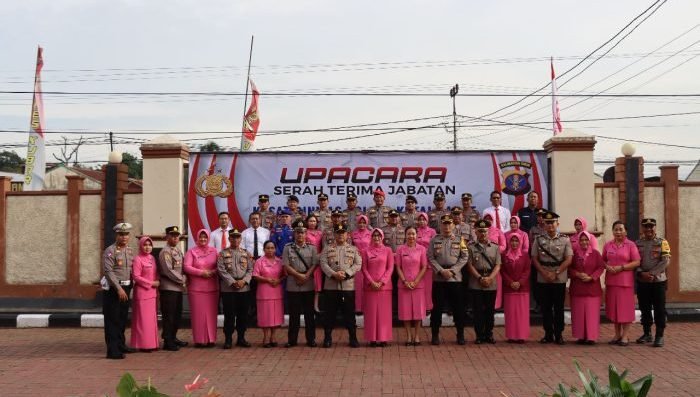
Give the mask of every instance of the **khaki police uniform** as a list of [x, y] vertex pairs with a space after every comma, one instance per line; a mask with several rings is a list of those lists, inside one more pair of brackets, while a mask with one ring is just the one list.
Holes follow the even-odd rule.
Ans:
[[[650, 338], [652, 324], [656, 323], [656, 338], [663, 338], [666, 325], [666, 299], [667, 279], [666, 270], [670, 262], [671, 254], [670, 246], [665, 239], [656, 236], [651, 239], [638, 239], [636, 243], [641, 259], [640, 266], [636, 269], [637, 279], [637, 294], [639, 306], [641, 313], [641, 321], [644, 331], [644, 335]], [[642, 273], [648, 273], [653, 276], [652, 282], [642, 277]]]
[[318, 222], [318, 229], [323, 230], [332, 229], [332, 224], [331, 215], [332, 211], [330, 209], [320, 210], [313, 211], [312, 214], [317, 218]]
[[388, 225], [384, 227], [383, 226], [382, 230], [384, 234], [384, 239], [383, 241], [384, 245], [390, 247], [395, 254], [397, 248], [405, 243], [405, 228], [401, 225], [396, 225], [394, 226]]
[[476, 241], [476, 238], [473, 230], [470, 224], [463, 222], [459, 224], [456, 224], [453, 230], [453, 234], [457, 237], [464, 240], [469, 243]]
[[[131, 351], [126, 344], [124, 333], [127, 323], [130, 300], [123, 302], [119, 300], [119, 290], [123, 290], [129, 296], [132, 286], [131, 273], [134, 253], [130, 246], [118, 247], [115, 243], [106, 248], [102, 257], [102, 268], [105, 280], [109, 289], [103, 292], [103, 307], [105, 340], [107, 347], [107, 358], [123, 358], [123, 353]], [[127, 223], [120, 223], [112, 229], [118, 233], [130, 233], [131, 225]]]
[[388, 225], [388, 220], [389, 212], [393, 209], [390, 207], [385, 205], [379, 206], [376, 205], [369, 208], [367, 212], [367, 215], [369, 219], [369, 223], [372, 228], [381, 228]]
[[[217, 258], [217, 270], [220, 277], [220, 294], [223, 305], [224, 319], [223, 331], [226, 345], [230, 346], [232, 342], [232, 336], [235, 328], [239, 345], [245, 340], [245, 333], [247, 329], [248, 311], [251, 301], [251, 292], [250, 284], [252, 279], [253, 265], [253, 260], [245, 249], [240, 246], [236, 248], [230, 247], [220, 252]], [[233, 284], [243, 280], [243, 286], [237, 289]]]
[[[348, 329], [351, 345], [357, 344], [355, 314], [355, 292], [354, 277], [356, 273], [360, 271], [362, 262], [360, 254], [357, 248], [345, 242], [344, 245], [333, 244], [325, 247], [320, 255], [320, 266], [325, 275], [323, 291], [324, 297], [324, 347], [328, 347], [332, 341], [331, 335], [338, 309], [342, 312], [344, 326]], [[344, 271], [347, 279], [339, 281], [331, 276], [338, 271]], [[338, 225], [335, 230], [340, 228], [346, 230], [344, 226]]]
[[[319, 264], [319, 256], [315, 247], [309, 244], [305, 243], [300, 246], [295, 241], [284, 246], [282, 258], [283, 263], [288, 274], [286, 285], [289, 314], [288, 341], [289, 346], [296, 346], [300, 324], [300, 315], [304, 314], [306, 345], [315, 345], [315, 332], [316, 328], [314, 306], [314, 271]], [[299, 284], [297, 279], [293, 277], [290, 269], [308, 276], [303, 284]], [[300, 228], [295, 228], [296, 232]]]
[[479, 274], [479, 278], [475, 278], [471, 271], [468, 283], [468, 287], [471, 291], [471, 295], [473, 300], [474, 328], [477, 342], [493, 342], [493, 333], [497, 284], [496, 279], [487, 287], [483, 287], [479, 281], [481, 277], [488, 277], [493, 273], [495, 268], [500, 268], [501, 262], [501, 257], [498, 245], [489, 242], [483, 243], [477, 241], [469, 244], [469, 265], [470, 269]]
[[183, 253], [178, 246], [173, 246], [167, 245], [160, 251], [158, 261], [160, 280], [159, 292], [160, 294], [160, 303], [162, 318], [162, 337], [164, 341], [164, 348], [171, 350], [176, 349], [177, 333], [181, 324], [183, 304], [183, 293], [185, 292], [186, 280], [186, 276], [183, 272], [183, 263], [184, 257]]
[[357, 217], [364, 214], [360, 207], [356, 207], [351, 210], [346, 209], [343, 214], [345, 223], [346, 223], [349, 232], [352, 232], [358, 229], [357, 222]]
[[401, 224], [403, 226], [406, 228], [411, 227], [416, 227], [416, 220], [418, 216], [419, 212], [417, 211], [413, 211], [415, 212], [404, 212], [400, 214]]

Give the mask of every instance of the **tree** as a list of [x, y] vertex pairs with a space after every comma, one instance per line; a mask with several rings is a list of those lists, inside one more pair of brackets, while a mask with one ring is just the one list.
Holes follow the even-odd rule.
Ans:
[[200, 151], [209, 152], [217, 152], [222, 150], [222, 149], [216, 142], [212, 141], [209, 141], [205, 144], [203, 144], [199, 146]]
[[128, 165], [128, 175], [130, 178], [141, 179], [143, 178], [143, 161], [131, 153], [125, 152], [122, 157], [122, 163]]
[[25, 164], [25, 159], [21, 157], [13, 151], [2, 151], [0, 154], [0, 171], [19, 173], [21, 173]]
[[[75, 155], [74, 166], [78, 166], [78, 151], [80, 147], [84, 142], [84, 139], [81, 135], [77, 142], [69, 142], [67, 137], [62, 136], [64, 142], [63, 144], [63, 148], [60, 149], [61, 153], [61, 157], [60, 158], [54, 154], [52, 154], [54, 158], [64, 165], [69, 165], [69, 164]], [[72, 144], [75, 145], [72, 149], [68, 146]]]

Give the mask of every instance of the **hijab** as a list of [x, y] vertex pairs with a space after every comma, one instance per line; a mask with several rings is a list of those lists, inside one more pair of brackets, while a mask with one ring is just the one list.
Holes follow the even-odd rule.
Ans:
[[144, 247], [146, 242], [150, 242], [152, 247], [153, 245], [152, 239], [148, 236], [142, 236], [139, 240], [139, 256], [144, 257], [144, 258], [152, 255], [149, 253], [145, 253]]
[[[587, 249], [585, 251], [581, 248], [580, 243], [576, 245], [576, 254], [585, 260], [589, 254], [593, 251], [593, 237], [590, 233], [585, 230], [581, 231], [577, 236], [579, 243], [582, 236], [583, 235], [585, 235], [589, 240], [589, 245]], [[585, 225], [584, 221], [582, 224]]]
[[[519, 259], [522, 254], [522, 242], [521, 237], [516, 233], [512, 233], [506, 242], [507, 248], [505, 253], [506, 258], [514, 262]], [[511, 246], [510, 242], [512, 238], [516, 238], [518, 242], [518, 245], [514, 250]]]
[[[371, 235], [370, 244], [368, 252], [377, 251], [382, 251], [385, 247], [383, 243], [384, 237], [384, 233], [381, 228], [376, 228], [372, 230]], [[378, 243], [375, 243], [373, 236], [376, 232], [380, 235], [380, 239]]]

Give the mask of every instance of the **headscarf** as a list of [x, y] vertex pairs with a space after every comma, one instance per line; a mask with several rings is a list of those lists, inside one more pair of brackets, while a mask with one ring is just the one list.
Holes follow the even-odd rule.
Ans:
[[[379, 248], [383, 250], [384, 246], [383, 242], [384, 238], [384, 234], [383, 230], [379, 228], [376, 228], [372, 230], [371, 234], [370, 245], [368, 251], [369, 252], [375, 250]], [[376, 244], [374, 240], [373, 236], [375, 233], [379, 233], [380, 237], [379, 244]]]
[[497, 227], [496, 223], [493, 220], [493, 216], [489, 213], [488, 213], [484, 215], [482, 219], [485, 220], [490, 219], [488, 220], [491, 224], [491, 225], [488, 230], [488, 237], [489, 241], [494, 242], [492, 243], [498, 244], [499, 240], [499, 235], [501, 231], [501, 229]]
[[[427, 228], [429, 227], [428, 222], [429, 224], [429, 218], [428, 214], [424, 212], [419, 212], [416, 218], [416, 219], [420, 218], [424, 218], [426, 222], [426, 225], [423, 227]], [[417, 229], [419, 228], [416, 225]]]
[[358, 230], [359, 228], [359, 224], [361, 220], [365, 220], [363, 221], [368, 225], [369, 225], [369, 221], [368, 217], [362, 214], [361, 214], [357, 216], [356, 219], [358, 226]]
[[521, 221], [519, 217], [516, 215], [514, 215], [510, 217], [509, 223], [510, 225], [510, 221], [514, 219], [516, 220], [517, 225], [516, 229], [510, 229], [510, 231], [516, 231], [520, 230]]
[[[203, 248], [208, 247], [209, 242], [210, 238], [210, 234], [208, 230], [206, 229], [200, 229], [197, 233], [195, 238], [196, 246], [195, 248]], [[199, 236], [203, 233], [207, 236], [207, 240], [204, 246], [200, 245], [199, 240]]]
[[577, 219], [580, 223], [581, 223], [583, 232], [584, 231], [587, 231], [587, 222], [585, 218], [583, 217], [577, 217], [574, 222], [574, 224]]
[[144, 246], [146, 242], [150, 242], [152, 247], [153, 245], [152, 239], [148, 236], [142, 236], [139, 240], [139, 256], [143, 256], [144, 257], [152, 255], [149, 253], [145, 253]]
[[[584, 259], [593, 251], [593, 238], [591, 234], [585, 230], [581, 231], [577, 236], [579, 242], [576, 246], [576, 251], [577, 255]], [[581, 248], [580, 243], [580, 239], [582, 235], [585, 235], [589, 240], [589, 245], [587, 249], [585, 251]]]
[[[520, 236], [516, 233], [512, 233], [506, 242], [507, 250], [506, 248], [505, 254], [506, 258], [514, 262], [522, 255], [522, 241]], [[514, 250], [511, 246], [510, 242], [512, 238], [516, 238], [518, 242], [518, 245]]]

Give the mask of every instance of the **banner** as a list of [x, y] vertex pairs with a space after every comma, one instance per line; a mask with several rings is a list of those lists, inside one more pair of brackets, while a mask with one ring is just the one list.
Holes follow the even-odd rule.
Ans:
[[260, 123], [258, 111], [258, 105], [259, 91], [251, 79], [250, 83], [252, 91], [252, 99], [249, 108], [244, 117], [243, 130], [243, 134], [241, 138], [241, 151], [254, 151], [254, 143]]
[[40, 46], [38, 50], [35, 77], [34, 92], [30, 122], [30, 126], [29, 137], [25, 167], [24, 182], [24, 190], [42, 190], [44, 185], [45, 169], [45, 156], [44, 127], [43, 123], [44, 119], [43, 104], [40, 73], [43, 66], [43, 50]]
[[562, 132], [562, 125], [560, 115], [560, 110], [557, 95], [557, 86], [556, 77], [553, 64], [553, 57], [550, 60], [551, 75], [552, 97], [552, 110], [553, 124], [552, 122], [553, 134], [556, 135]]
[[437, 191], [445, 194], [448, 207], [461, 206], [461, 193], [472, 192], [474, 206], [480, 212], [489, 205], [490, 193], [495, 190], [502, 192], [502, 205], [514, 212], [527, 205], [526, 194], [533, 190], [539, 193], [540, 205], [547, 208], [549, 170], [545, 151], [515, 151], [511, 152], [378, 152], [370, 153], [350, 152], [312, 153], [298, 152], [270, 153], [260, 152], [204, 154], [190, 153], [188, 187], [188, 229], [190, 247], [193, 243], [192, 236], [202, 228], [212, 230], [218, 228], [218, 212], [229, 211], [234, 228], [246, 229], [248, 214], [258, 210], [258, 194], [270, 194], [270, 209], [277, 212], [285, 208], [288, 195], [296, 195], [305, 214], [317, 209], [317, 195], [322, 192], [328, 194], [330, 207], [344, 209], [348, 192], [358, 195], [358, 206], [364, 210], [373, 205], [373, 190], [380, 189], [387, 193], [385, 205], [404, 211], [406, 194], [417, 197], [419, 211], [428, 211], [433, 208], [433, 196]]

